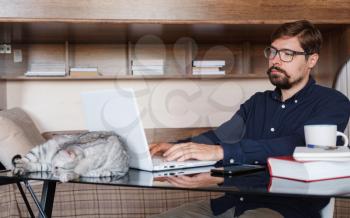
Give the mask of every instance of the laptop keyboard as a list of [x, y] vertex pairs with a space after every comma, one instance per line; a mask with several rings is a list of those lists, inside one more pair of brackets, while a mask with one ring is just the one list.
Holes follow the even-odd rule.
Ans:
[[164, 163], [165, 162], [166, 162], [165, 158], [164, 158], [160, 156], [153, 156], [152, 159], [153, 164], [155, 165], [159, 165]]

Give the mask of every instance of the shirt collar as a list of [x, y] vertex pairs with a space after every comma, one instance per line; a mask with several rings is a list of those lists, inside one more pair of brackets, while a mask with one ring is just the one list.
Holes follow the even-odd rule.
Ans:
[[[311, 87], [315, 84], [315, 80], [310, 76], [308, 81], [306, 85], [299, 91], [286, 101], [295, 100], [297, 100], [298, 101], [302, 99], [303, 99], [307, 92], [310, 88]], [[281, 101], [281, 89], [276, 87], [274, 91], [273, 91], [271, 95], [274, 100]]]

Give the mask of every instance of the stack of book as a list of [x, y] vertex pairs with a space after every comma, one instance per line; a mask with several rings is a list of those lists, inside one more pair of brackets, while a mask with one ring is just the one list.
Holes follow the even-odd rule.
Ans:
[[193, 75], [225, 75], [225, 71], [221, 69], [225, 66], [225, 60], [196, 60], [194, 61], [193, 62]]
[[65, 69], [65, 65], [63, 64], [48, 64], [34, 63], [30, 65], [30, 69], [25, 73], [25, 76], [35, 77], [46, 76], [50, 76], [54, 77], [59, 76], [65, 76], [66, 74]]
[[135, 75], [163, 75], [164, 73], [164, 61], [161, 59], [149, 59], [145, 60], [132, 60], [131, 62], [131, 66], [132, 74]]
[[293, 156], [283, 157], [274, 157], [268, 158], [268, 166], [270, 174], [273, 177], [295, 180], [305, 182], [310, 182], [350, 177], [350, 151], [348, 147], [342, 146], [338, 146], [336, 149], [318, 148], [296, 147]]
[[90, 77], [99, 76], [99, 75], [97, 67], [73, 67], [71, 68], [70, 69], [70, 77]]

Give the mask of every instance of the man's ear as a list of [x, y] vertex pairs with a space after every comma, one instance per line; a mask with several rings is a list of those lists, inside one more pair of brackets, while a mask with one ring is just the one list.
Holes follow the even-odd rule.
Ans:
[[316, 64], [319, 58], [319, 55], [316, 53], [309, 55], [307, 62], [309, 68], [313, 68]]

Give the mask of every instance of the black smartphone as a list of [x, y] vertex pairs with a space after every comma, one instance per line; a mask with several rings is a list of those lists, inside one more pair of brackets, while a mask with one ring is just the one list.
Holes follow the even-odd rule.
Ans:
[[231, 175], [229, 176], [237, 175], [241, 175], [249, 173], [257, 172], [258, 171], [262, 171], [266, 169], [266, 167], [262, 165], [250, 165], [244, 164], [242, 165], [234, 165], [211, 169], [211, 173], [215, 176], [216, 175], [220, 176]]

